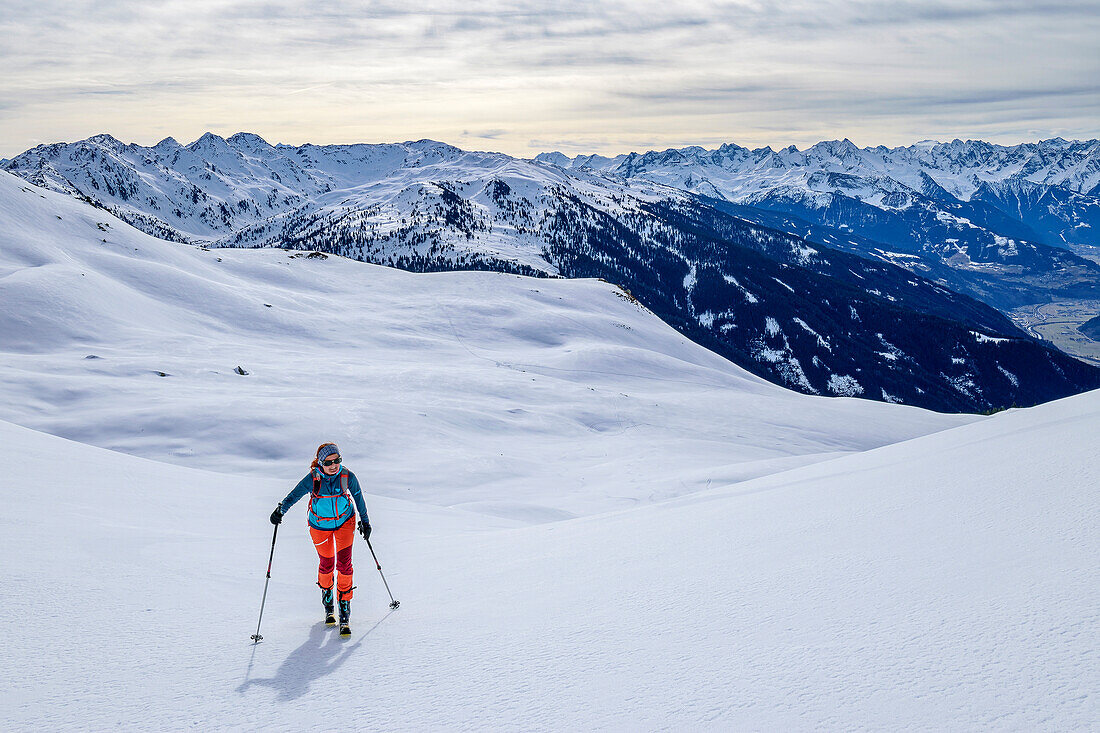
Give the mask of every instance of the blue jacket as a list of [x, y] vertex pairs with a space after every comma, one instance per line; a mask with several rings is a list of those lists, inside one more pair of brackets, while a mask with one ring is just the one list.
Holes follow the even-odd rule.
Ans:
[[[366, 507], [358, 480], [347, 468], [341, 467], [341, 471], [333, 476], [329, 476], [316, 469], [307, 474], [279, 504], [281, 510], [284, 514], [306, 494], [310, 494], [310, 505], [307, 511], [309, 524], [317, 529], [332, 530], [341, 526], [355, 515], [351, 502], [352, 498], [363, 522], [369, 524]], [[315, 478], [320, 478], [318, 494], [313, 494]], [[347, 492], [343, 491], [345, 476]]]

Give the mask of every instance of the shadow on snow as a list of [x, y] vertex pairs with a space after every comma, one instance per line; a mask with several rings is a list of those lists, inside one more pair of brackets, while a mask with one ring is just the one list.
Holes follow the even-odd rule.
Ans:
[[316, 624], [305, 641], [286, 658], [271, 678], [249, 679], [255, 654], [255, 644], [244, 683], [237, 688], [237, 692], [243, 694], [253, 685], [267, 686], [279, 692], [279, 701], [291, 701], [299, 698], [308, 692], [312, 683], [336, 671], [360, 646], [365, 638], [393, 613], [392, 609], [348, 647], [348, 639], [342, 639], [334, 630], [321, 623]]

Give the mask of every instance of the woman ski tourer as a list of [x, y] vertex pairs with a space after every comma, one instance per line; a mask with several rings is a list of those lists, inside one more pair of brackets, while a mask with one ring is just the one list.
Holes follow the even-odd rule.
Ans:
[[[281, 523], [284, 514], [306, 494], [310, 495], [307, 516], [310, 534], [319, 557], [318, 580], [328, 625], [335, 624], [333, 600], [334, 568], [338, 577], [336, 585], [340, 630], [340, 635], [350, 635], [350, 603], [353, 593], [352, 547], [356, 528], [366, 541], [372, 532], [359, 483], [353, 473], [343, 466], [339, 450], [335, 443], [324, 443], [318, 447], [310, 471], [278, 505], [269, 518], [274, 525]], [[356, 509], [360, 518], [355, 523]]]

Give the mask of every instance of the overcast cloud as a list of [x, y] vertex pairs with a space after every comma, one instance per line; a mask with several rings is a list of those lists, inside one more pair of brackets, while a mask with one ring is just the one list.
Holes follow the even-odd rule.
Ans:
[[41, 142], [79, 139], [100, 132], [148, 145], [169, 134], [186, 143], [208, 130], [225, 136], [244, 129], [279, 143], [375, 142], [433, 138], [463, 147], [529, 155], [544, 150], [614, 153], [693, 144], [803, 145], [846, 136], [861, 145], [901, 145], [924, 139], [980, 138], [1005, 144], [1051, 136], [1100, 138], [1100, 2], [897, 1], [579, 2], [381, 2], [341, 3], [192, 0], [188, 2], [7, 1], [0, 21], [0, 156], [10, 156]]

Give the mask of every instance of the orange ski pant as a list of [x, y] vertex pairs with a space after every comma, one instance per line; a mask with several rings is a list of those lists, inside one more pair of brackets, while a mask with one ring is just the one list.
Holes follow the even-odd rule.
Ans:
[[337, 600], [351, 600], [353, 596], [353, 581], [352, 548], [355, 532], [355, 522], [350, 518], [335, 530], [324, 530], [309, 526], [312, 541], [319, 556], [318, 583], [323, 588], [331, 588], [333, 584], [334, 567], [338, 574], [337, 593]]

